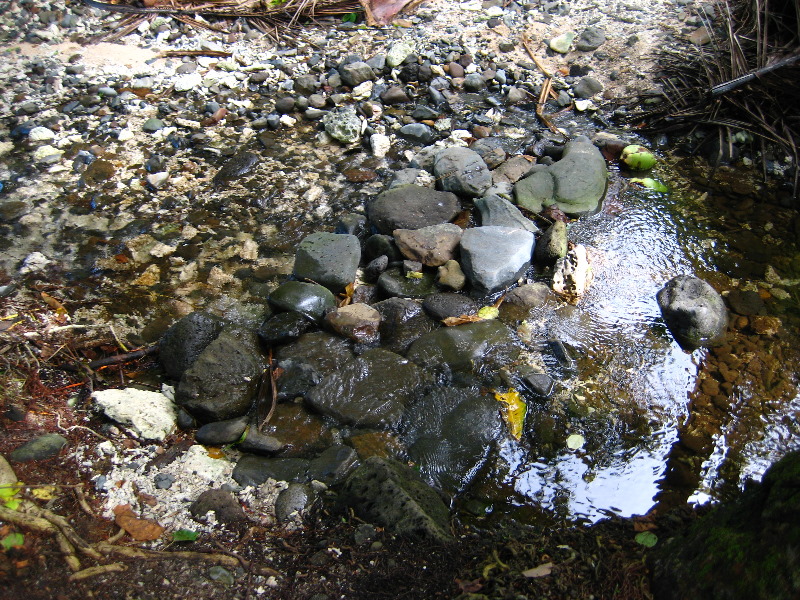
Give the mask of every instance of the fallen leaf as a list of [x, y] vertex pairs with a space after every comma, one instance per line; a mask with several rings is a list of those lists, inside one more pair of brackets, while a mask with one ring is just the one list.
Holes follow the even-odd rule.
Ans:
[[654, 179], [650, 178], [632, 178], [629, 182], [639, 184], [646, 188], [654, 190], [654, 191], [663, 193], [668, 192], [668, 188], [662, 183]]
[[217, 447], [207, 447], [206, 450], [209, 458], [220, 459], [225, 458], [225, 455], [222, 449]]
[[57, 314], [65, 316], [69, 314], [66, 309], [60, 301], [45, 292], [41, 292], [41, 297]]
[[181, 529], [176, 531], [172, 533], [173, 538], [173, 542], [184, 542], [188, 541], [191, 542], [196, 541], [200, 534], [197, 532], [185, 529]]
[[494, 392], [495, 398], [500, 402], [504, 404], [503, 409], [503, 416], [513, 438], [517, 440], [521, 439], [524, 421], [527, 409], [527, 405], [516, 390], [512, 389], [505, 393]]
[[463, 580], [456, 578], [455, 581], [459, 588], [462, 593], [473, 593], [477, 592], [483, 588], [482, 584], [480, 583], [480, 579], [473, 580], [471, 581], [467, 580]]
[[56, 488], [53, 486], [43, 486], [45, 487], [35, 488], [31, 489], [31, 495], [35, 498], [46, 501], [54, 498], [55, 496]]
[[162, 534], [164, 530], [157, 522], [150, 520], [137, 517], [128, 504], [116, 506], [113, 510], [115, 514], [115, 522], [128, 533], [137, 541], [150, 541], [158, 539]]
[[24, 534], [16, 532], [7, 535], [0, 541], [0, 545], [6, 550], [8, 550], [14, 547], [20, 547], [24, 545]]
[[551, 561], [540, 565], [534, 568], [527, 570], [522, 573], [523, 576], [529, 578], [537, 578], [546, 576], [551, 574], [552, 569], [554, 565]]
[[499, 309], [494, 306], [488, 306], [480, 308], [476, 315], [482, 319], [487, 320], [496, 319], [499, 315]]
[[582, 435], [578, 434], [574, 434], [567, 437], [566, 443], [567, 447], [573, 450], [581, 449], [585, 443], [585, 439]]
[[484, 319], [476, 314], [471, 315], [462, 315], [454, 317], [448, 317], [442, 320], [442, 323], [446, 326], [455, 326], [469, 323], [478, 322], [484, 320]]
[[638, 543], [646, 547], [651, 548], [655, 546], [658, 541], [658, 537], [650, 531], [644, 531], [637, 534], [634, 539]]

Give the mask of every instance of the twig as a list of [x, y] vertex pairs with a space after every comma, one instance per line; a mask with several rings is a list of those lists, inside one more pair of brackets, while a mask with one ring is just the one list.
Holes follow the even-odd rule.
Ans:
[[101, 565], [80, 570], [74, 573], [69, 577], [69, 581], [77, 581], [108, 573], [124, 571], [128, 568], [123, 563], [111, 563], [106, 565]]
[[89, 515], [96, 518], [96, 516], [94, 512], [89, 505], [86, 498], [85, 494], [83, 490], [83, 484], [79, 484], [74, 487], [74, 493], [78, 501], [80, 507]]

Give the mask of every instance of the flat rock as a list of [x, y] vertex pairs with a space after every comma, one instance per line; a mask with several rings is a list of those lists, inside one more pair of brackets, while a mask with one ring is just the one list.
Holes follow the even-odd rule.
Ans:
[[427, 266], [439, 266], [454, 258], [460, 242], [463, 231], [459, 226], [451, 223], [443, 223], [414, 230], [404, 229], [398, 229], [393, 232], [395, 242], [403, 255], [409, 259], [418, 261]]
[[244, 454], [238, 461], [232, 473], [233, 478], [240, 486], [260, 486], [269, 479], [276, 481], [298, 482], [303, 483], [308, 481], [308, 472], [309, 460], [300, 458], [277, 458]]
[[380, 290], [385, 296], [411, 298], [423, 298], [436, 291], [435, 280], [435, 274], [428, 272], [423, 272], [421, 277], [407, 277], [401, 268], [390, 268], [380, 275], [377, 284]]
[[397, 135], [403, 139], [412, 143], [426, 145], [430, 144], [435, 140], [437, 136], [433, 129], [427, 125], [422, 123], [413, 123], [402, 126], [397, 132]]
[[724, 339], [728, 323], [728, 315], [723, 299], [707, 282], [693, 276], [681, 275], [672, 279], [657, 293], [657, 300], [663, 317], [674, 338], [683, 348], [692, 350], [702, 346], [713, 346]]
[[510, 290], [505, 296], [504, 302], [519, 305], [528, 308], [533, 308], [544, 303], [551, 294], [550, 288], [545, 284], [541, 282], [534, 282], [536, 283], [522, 285]]
[[67, 445], [68, 440], [59, 434], [52, 433], [42, 435], [34, 438], [11, 452], [8, 457], [11, 461], [18, 462], [26, 462], [51, 458], [58, 455], [63, 447]]
[[292, 311], [288, 312], [283, 312], [273, 315], [259, 326], [257, 333], [262, 342], [268, 346], [274, 346], [284, 344], [299, 338], [302, 334], [307, 332], [314, 327], [313, 322], [306, 316], [297, 312]]
[[328, 313], [325, 318], [326, 323], [336, 332], [357, 342], [369, 344], [377, 342], [379, 338], [380, 315], [378, 311], [367, 304], [356, 303], [335, 309]]
[[490, 194], [475, 200], [475, 205], [479, 210], [481, 217], [481, 224], [484, 226], [497, 226], [521, 229], [535, 233], [539, 233], [539, 228], [529, 219], [522, 214], [520, 210], [509, 201], [494, 194]]
[[316, 494], [310, 485], [303, 483], [290, 483], [286, 489], [282, 490], [276, 499], [275, 506], [275, 515], [279, 522], [286, 522], [291, 520], [305, 511], [310, 508], [316, 498]]
[[455, 317], [463, 315], [475, 315], [481, 307], [477, 302], [465, 295], [447, 292], [431, 294], [423, 302], [423, 308], [434, 320], [441, 321], [449, 317]]
[[162, 393], [132, 388], [110, 389], [94, 392], [92, 397], [96, 405], [111, 419], [129, 427], [140, 437], [151, 440], [163, 440], [176, 428], [176, 408], [172, 401]]
[[308, 236], [301, 241], [296, 252], [294, 268], [294, 275], [299, 279], [308, 279], [324, 286], [335, 292], [342, 291], [346, 286], [354, 281], [361, 255], [360, 243], [356, 235], [318, 232]]
[[203, 425], [196, 431], [195, 436], [197, 443], [209, 446], [219, 446], [236, 443], [240, 440], [248, 425], [249, 420], [247, 416], [237, 417], [237, 418], [213, 422]]
[[381, 233], [390, 234], [397, 229], [410, 229], [414, 230], [433, 225], [447, 223], [453, 220], [461, 209], [457, 196], [453, 193], [437, 191], [424, 187], [413, 185], [403, 185], [386, 191], [380, 194], [367, 205], [367, 213], [369, 220]]
[[465, 197], [480, 197], [492, 184], [492, 177], [486, 164], [481, 155], [471, 149], [460, 147], [452, 147], [441, 151], [435, 156], [433, 172], [443, 190]]
[[476, 289], [488, 291], [498, 290], [513, 284], [524, 271], [529, 267], [535, 241], [534, 235], [528, 231], [506, 227], [484, 226], [465, 230], [461, 240], [461, 265], [468, 279]]

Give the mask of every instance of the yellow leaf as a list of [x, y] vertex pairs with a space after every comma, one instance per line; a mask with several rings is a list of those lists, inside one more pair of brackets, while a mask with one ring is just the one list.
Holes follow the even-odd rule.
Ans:
[[48, 501], [55, 497], [56, 488], [53, 486], [47, 486], [39, 488], [32, 488], [31, 493], [36, 499]]
[[521, 440], [523, 426], [527, 408], [527, 405], [516, 390], [512, 389], [505, 393], [495, 392], [495, 398], [500, 402], [504, 404], [503, 409], [503, 416], [513, 438], [517, 440]]
[[499, 315], [499, 309], [494, 306], [487, 306], [480, 309], [477, 314], [481, 319], [489, 320], [496, 319]]

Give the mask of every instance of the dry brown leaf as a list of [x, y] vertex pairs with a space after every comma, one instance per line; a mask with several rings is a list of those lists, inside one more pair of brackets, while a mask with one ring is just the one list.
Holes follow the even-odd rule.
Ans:
[[455, 317], [448, 317], [442, 320], [442, 323], [447, 326], [453, 326], [470, 323], [486, 320], [476, 314], [472, 315], [462, 315]]
[[537, 578], [546, 576], [551, 574], [552, 569], [554, 565], [551, 561], [540, 565], [534, 568], [527, 570], [522, 573], [523, 576], [529, 578]]
[[128, 504], [123, 505], [119, 505], [114, 508], [115, 522], [137, 541], [150, 541], [158, 539], [163, 533], [164, 528], [154, 521], [137, 517]]

